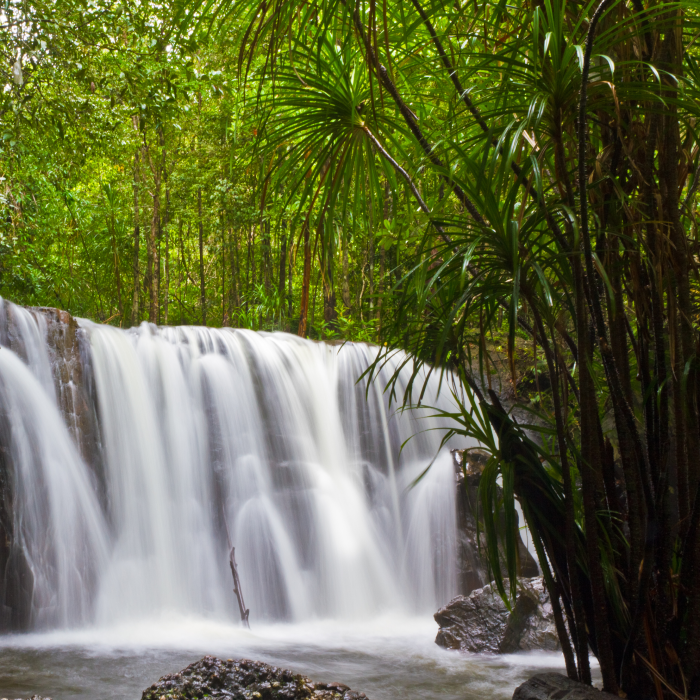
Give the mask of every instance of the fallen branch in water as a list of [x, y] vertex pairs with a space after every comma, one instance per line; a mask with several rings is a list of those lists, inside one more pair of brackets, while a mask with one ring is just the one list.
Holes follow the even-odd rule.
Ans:
[[249, 610], [245, 606], [235, 558], [235, 547], [231, 547], [229, 558], [229, 561], [233, 579], [234, 586], [233, 590], [237, 599], [239, 607], [241, 619], [244, 624], [247, 628], [250, 628], [249, 619]]

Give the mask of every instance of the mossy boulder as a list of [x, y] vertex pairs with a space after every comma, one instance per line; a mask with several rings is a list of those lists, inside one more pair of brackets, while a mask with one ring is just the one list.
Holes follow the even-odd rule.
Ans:
[[177, 673], [166, 675], [143, 692], [141, 700], [199, 700], [203, 698], [218, 698], [230, 700], [368, 700], [364, 693], [354, 691], [340, 683], [316, 683], [305, 676], [260, 662], [245, 659], [237, 660], [222, 660], [209, 655]]

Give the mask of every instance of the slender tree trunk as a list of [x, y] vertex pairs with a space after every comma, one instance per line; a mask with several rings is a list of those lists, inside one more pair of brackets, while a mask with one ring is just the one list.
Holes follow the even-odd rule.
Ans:
[[271, 252], [271, 232], [269, 219], [267, 219], [261, 224], [261, 229], [263, 233], [262, 242], [262, 258], [261, 271], [266, 295], [269, 296], [271, 289], [271, 273], [272, 269]]
[[[188, 278], [183, 235], [183, 223], [180, 217], [179, 222], [178, 229], [180, 256], [178, 292], [180, 296], [180, 325], [182, 325], [184, 321], [184, 308], [183, 295], [186, 300], [187, 296]], [[182, 287], [183, 268], [185, 272], [184, 279], [184, 296]], [[190, 229], [188, 223], [188, 237]]]
[[374, 267], [375, 259], [375, 241], [374, 228], [371, 224], [368, 243], [368, 261], [369, 305], [369, 309], [368, 318], [371, 319], [374, 317], [375, 293]]
[[325, 217], [321, 217], [320, 228], [319, 232], [322, 240], [327, 239], [325, 261], [325, 273], [323, 279], [324, 321], [330, 327], [334, 329], [337, 323], [336, 297], [334, 283], [334, 268], [335, 248], [333, 234], [325, 236]]
[[225, 327], [230, 325], [226, 301], [225, 277], [226, 275], [226, 238], [224, 225], [224, 217], [222, 213], [222, 227], [221, 250], [221, 260], [222, 264], [221, 269], [221, 299], [222, 321], [222, 326]]
[[307, 337], [308, 331], [308, 317], [309, 295], [311, 264], [310, 231], [308, 219], [305, 219], [303, 226], [304, 251], [303, 276], [300, 309], [300, 316], [298, 330], [299, 337]]
[[149, 297], [149, 321], [157, 324], [159, 307], [158, 300], [159, 274], [159, 263], [157, 245], [160, 235], [160, 182], [156, 186], [156, 191], [153, 196], [153, 213], [148, 244], [148, 273], [149, 283], [148, 287]]
[[149, 299], [149, 322], [158, 323], [158, 291], [159, 263], [157, 251], [157, 243], [160, 237], [160, 199], [161, 177], [160, 163], [152, 159], [149, 147], [144, 138], [143, 154], [150, 167], [153, 177], [153, 191], [152, 195], [153, 207], [150, 230], [147, 239], [147, 272], [146, 283]]
[[[386, 259], [386, 251], [383, 243], [380, 247], [380, 266], [378, 288], [379, 298], [378, 296], [377, 305], [378, 333], [381, 334], [382, 322], [383, 299], [382, 295], [384, 291], [384, 283]], [[391, 202], [389, 185], [388, 180], [385, 180], [384, 195], [384, 221], [391, 221]]]
[[351, 300], [349, 282], [349, 264], [348, 245], [349, 243], [347, 233], [343, 239], [342, 244], [343, 248], [342, 253], [342, 269], [343, 273], [342, 294], [342, 301], [347, 310], [351, 308]]
[[182, 280], [182, 274], [184, 262], [184, 255], [182, 237], [182, 219], [178, 218], [178, 241], [176, 251], [176, 257], [178, 257], [178, 275], [177, 294], [179, 301], [179, 325], [182, 325], [183, 315], [183, 303]]
[[290, 251], [288, 257], [288, 318], [291, 322], [293, 310], [293, 281], [294, 257], [292, 253], [293, 249], [294, 233], [290, 226]]
[[597, 517], [596, 490], [597, 479], [594, 470], [599, 469], [601, 462], [598, 437], [598, 409], [594, 383], [591, 374], [592, 354], [590, 325], [584, 295], [581, 264], [579, 258], [573, 260], [575, 282], [577, 325], [577, 335], [579, 358], [581, 431], [581, 462], [580, 467], [583, 501], [587, 551], [593, 600], [593, 620], [589, 621], [589, 627], [594, 626], [596, 650], [606, 691], [612, 692], [617, 689], [616, 671], [611, 646], [605, 586], [600, 557], [599, 534]]
[[116, 239], [114, 211], [110, 211], [109, 225], [111, 234], [113, 253], [113, 259], [115, 279], [117, 294], [118, 309], [120, 320], [120, 327], [123, 321], [124, 312], [122, 300], [121, 285], [121, 277], [119, 269], [119, 259]]
[[139, 251], [140, 237], [139, 214], [139, 178], [140, 180], [139, 153], [137, 149], [134, 160], [133, 188], [134, 204], [134, 229], [133, 238], [134, 242], [133, 255], [133, 291], [131, 317], [131, 325], [137, 325], [139, 317], [139, 289], [140, 285], [139, 276]]
[[206, 305], [206, 295], [205, 278], [204, 265], [203, 242], [203, 235], [202, 201], [201, 186], [198, 190], [198, 220], [199, 242], [199, 255], [200, 277], [200, 290], [201, 312], [202, 325], [206, 326], [207, 322]]
[[237, 236], [234, 235], [232, 226], [229, 229], [229, 240], [231, 271], [231, 284], [229, 292], [230, 306], [230, 310], [229, 314], [232, 325], [238, 325], [238, 316], [241, 306], [239, 289], [240, 269], [238, 258], [238, 243]]
[[323, 269], [319, 268], [316, 281], [313, 290], [311, 294], [311, 321], [307, 324], [308, 326], [307, 334], [310, 329], [316, 327], [314, 326], [315, 320], [315, 312], [318, 293], [319, 283], [321, 280], [322, 270]]
[[278, 275], [278, 292], [280, 315], [281, 316], [284, 311], [285, 303], [285, 291], [287, 259], [287, 222], [283, 220], [281, 225], [280, 242], [280, 251]]
[[[560, 461], [562, 470], [566, 519], [565, 526], [566, 558], [571, 609], [570, 622], [570, 629], [579, 668], [573, 665], [573, 660], [566, 656], [567, 672], [572, 679], [591, 684], [591, 678], [588, 654], [588, 637], [580, 586], [576, 547], [577, 537], [577, 529], [575, 519], [575, 508], [568, 452], [564, 407], [568, 402], [566, 388], [567, 384], [564, 378], [564, 406], [562, 406], [559, 382], [560, 374], [557, 361], [548, 342], [545, 326], [535, 304], [531, 304], [533, 315], [547, 363], [551, 384]], [[563, 639], [560, 632], [561, 643], [564, 650], [568, 644], [568, 639]], [[550, 597], [554, 597], [555, 591], [550, 591]]]
[[161, 233], [165, 232], [165, 292], [163, 301], [164, 309], [164, 323], [168, 326], [170, 285], [169, 254], [169, 235], [170, 213], [170, 187], [168, 177], [164, 131], [161, 130], [162, 162], [162, 168], [166, 199], [165, 204], [165, 209]]
[[[272, 265], [271, 254], [271, 229], [268, 217], [261, 224], [261, 231], [262, 235], [261, 246], [262, 259], [261, 260], [261, 275], [265, 293], [265, 321], [269, 322], [270, 319], [268, 302], [270, 298], [271, 288]], [[262, 329], [263, 325], [263, 314], [261, 309], [259, 317], [258, 329]]]
[[170, 285], [170, 268], [169, 245], [169, 226], [165, 230], [165, 270], [166, 278], [165, 283], [164, 312], [164, 322], [167, 327], [169, 318], [169, 307]]

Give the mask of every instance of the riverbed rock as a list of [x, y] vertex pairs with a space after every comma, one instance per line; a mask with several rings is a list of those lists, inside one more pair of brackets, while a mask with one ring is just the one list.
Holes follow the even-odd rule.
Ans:
[[[477, 516], [479, 500], [478, 490], [482, 472], [489, 458], [488, 454], [481, 450], [471, 448], [463, 450], [452, 450], [453, 464], [455, 471], [457, 498], [457, 565], [459, 580], [458, 592], [465, 595], [488, 584], [490, 580], [487, 558], [480, 553], [486, 551], [486, 543], [484, 529], [477, 526]], [[539, 576], [539, 570], [536, 562], [529, 552], [518, 533], [517, 541], [518, 553], [518, 577], [529, 578]], [[505, 520], [502, 512], [497, 522], [497, 526], [502, 532], [505, 528]], [[505, 554], [503, 560], [505, 564]]]
[[612, 700], [617, 697], [588, 685], [570, 679], [562, 674], [554, 672], [546, 672], [535, 675], [516, 689], [513, 695], [513, 700]]
[[206, 656], [178, 673], [166, 675], [143, 692], [141, 700], [197, 700], [206, 697], [236, 700], [368, 700], [364, 693], [350, 690], [349, 686], [339, 683], [315, 683], [305, 676], [260, 662], [245, 659], [225, 661], [211, 656]]
[[[433, 616], [440, 627], [435, 641], [439, 646], [477, 653], [509, 653], [534, 650], [561, 650], [554, 622], [552, 607], [542, 577], [518, 579], [518, 593], [511, 612], [507, 608], [493, 583], [473, 591], [467, 596], [457, 596]], [[509, 584], [506, 579], [505, 584], [507, 590]]]

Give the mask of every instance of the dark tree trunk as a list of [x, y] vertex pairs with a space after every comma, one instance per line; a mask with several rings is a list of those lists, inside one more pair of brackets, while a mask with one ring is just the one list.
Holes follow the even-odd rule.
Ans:
[[133, 190], [134, 204], [134, 229], [133, 238], [134, 242], [133, 253], [133, 291], [131, 317], [131, 325], [137, 325], [139, 318], [139, 290], [140, 286], [139, 277], [139, 254], [140, 236], [139, 213], [139, 176], [140, 172], [139, 161], [139, 153], [137, 150], [134, 160]]
[[287, 222], [282, 220], [280, 238], [280, 249], [278, 273], [278, 294], [280, 313], [280, 317], [284, 311], [285, 304], [287, 257]]
[[300, 316], [298, 330], [299, 337], [307, 337], [308, 331], [308, 315], [311, 262], [310, 232], [308, 219], [305, 219], [303, 226], [304, 251], [303, 274], [300, 308]]
[[203, 230], [202, 199], [201, 186], [198, 190], [198, 221], [199, 243], [199, 256], [200, 278], [200, 295], [201, 313], [202, 325], [206, 326], [207, 322], [206, 299], [205, 273], [204, 264], [204, 259], [203, 240], [204, 234]]

